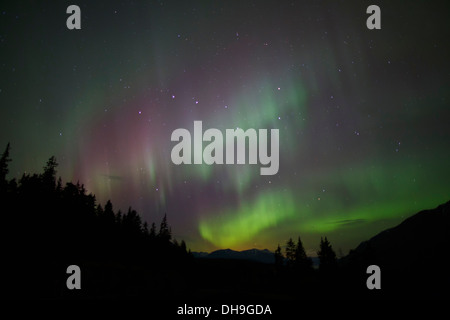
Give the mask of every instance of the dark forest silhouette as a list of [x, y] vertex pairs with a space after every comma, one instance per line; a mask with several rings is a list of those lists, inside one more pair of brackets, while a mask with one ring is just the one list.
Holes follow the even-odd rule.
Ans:
[[191, 257], [184, 241], [179, 242], [174, 240], [165, 214], [158, 229], [153, 222], [149, 231], [147, 223], [142, 221], [138, 213], [130, 207], [127, 212], [114, 211], [112, 202], [108, 200], [104, 207], [96, 202], [95, 196], [87, 193], [83, 184], [67, 182], [64, 187], [61, 178], [56, 179], [57, 165], [55, 157], [51, 157], [47, 162], [41, 174], [25, 174], [18, 180], [7, 180], [10, 147], [9, 143], [0, 160], [0, 195], [3, 222], [2, 239], [5, 248], [4, 253], [11, 289], [15, 294], [24, 295], [35, 293], [52, 296], [60, 294], [59, 284], [53, 284], [52, 272], [58, 269], [55, 273], [64, 278], [65, 267], [78, 263], [83, 271], [83, 266], [92, 265], [96, 268], [113, 269], [119, 273], [133, 266], [148, 268], [156, 272], [170, 265], [185, 264]]
[[[55, 298], [104, 298], [133, 297], [159, 299], [209, 300], [253, 298], [283, 300], [295, 298], [319, 299], [326, 298], [391, 298], [448, 297], [446, 290], [450, 284], [450, 278], [441, 258], [448, 256], [450, 219], [450, 202], [428, 211], [421, 212], [409, 218], [397, 227], [385, 231], [360, 245], [347, 256], [338, 260], [329, 240], [325, 237], [320, 239], [320, 247], [317, 253], [320, 263], [317, 269], [313, 268], [312, 259], [307, 256], [300, 237], [295, 242], [291, 237], [286, 243], [284, 254], [279, 244], [275, 251], [273, 264], [229, 259], [194, 259], [184, 240], [179, 242], [173, 238], [166, 214], [158, 227], [154, 221], [150, 227], [131, 206], [127, 212], [115, 211], [110, 200], [103, 206], [97, 203], [94, 195], [88, 194], [83, 184], [67, 182], [64, 187], [61, 178], [57, 179], [57, 160], [52, 156], [47, 162], [41, 174], [23, 174], [20, 179], [7, 180], [10, 148], [8, 144], [0, 159], [0, 190], [3, 292], [10, 297]], [[366, 286], [367, 267], [373, 264], [379, 265], [383, 271], [383, 290], [368, 290]], [[82, 270], [82, 290], [68, 290], [66, 286], [66, 267], [77, 264]]]

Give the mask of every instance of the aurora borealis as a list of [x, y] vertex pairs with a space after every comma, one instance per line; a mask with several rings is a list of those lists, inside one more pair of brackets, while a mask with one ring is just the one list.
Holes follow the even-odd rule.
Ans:
[[[55, 155], [59, 164], [58, 173], [64, 181], [81, 181], [102, 205], [110, 198], [116, 209], [135, 208], [147, 222], [159, 221], [166, 212], [175, 238], [184, 239], [193, 251], [209, 251], [219, 248], [245, 249], [256, 248], [273, 250], [289, 238], [300, 235], [309, 254], [315, 254], [321, 236], [327, 236], [335, 248], [346, 253], [357, 244], [420, 210], [436, 206], [450, 199], [449, 105], [450, 97], [449, 26], [446, 22], [447, 3], [419, 1], [405, 5], [377, 0], [382, 12], [382, 30], [368, 30], [366, 9], [371, 3], [363, 1], [120, 1], [74, 1], [81, 8], [82, 30], [68, 30], [65, 25], [68, 2], [41, 2], [3, 2], [0, 6], [0, 148], [11, 142], [10, 177], [19, 177], [25, 172], [40, 172], [49, 156]], [[174, 165], [170, 158], [172, 148], [171, 133], [178, 128], [186, 128], [192, 132], [194, 121], [202, 121], [204, 128], [280, 129], [280, 167], [275, 176], [259, 175], [260, 165]]]

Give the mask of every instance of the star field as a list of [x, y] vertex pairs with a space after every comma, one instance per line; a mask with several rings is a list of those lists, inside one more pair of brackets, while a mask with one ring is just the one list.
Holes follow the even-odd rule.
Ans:
[[[166, 212], [175, 238], [184, 239], [193, 251], [208, 251], [218, 248], [246, 249], [255, 247], [273, 249], [290, 237], [301, 236], [308, 253], [315, 253], [321, 236], [327, 236], [335, 247], [347, 251], [380, 231], [393, 226], [411, 214], [447, 201], [450, 195], [449, 110], [450, 93], [449, 36], [445, 1], [431, 5], [422, 0], [405, 6], [378, 0], [382, 15], [382, 30], [367, 30], [365, 9], [372, 3], [340, 1], [310, 2], [283, 1], [227, 2], [216, 1], [156, 2], [77, 2], [81, 9], [82, 30], [68, 30], [65, 26], [67, 2], [57, 3], [49, 2], [4, 4], [0, 6], [0, 147], [12, 142], [10, 177], [19, 177], [25, 172], [40, 172], [49, 156], [55, 155], [59, 164], [58, 173], [64, 181], [81, 181], [102, 205], [110, 198], [116, 209], [127, 210], [130, 205], [148, 221], [159, 221]], [[192, 129], [195, 120], [202, 120], [204, 128], [280, 129], [280, 170], [275, 176], [260, 176], [259, 165], [175, 165], [170, 161], [171, 133], [178, 128]], [[429, 23], [419, 23], [424, 15]]]

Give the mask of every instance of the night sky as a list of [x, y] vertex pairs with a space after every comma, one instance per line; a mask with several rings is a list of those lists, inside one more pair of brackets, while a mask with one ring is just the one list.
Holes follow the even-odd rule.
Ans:
[[[165, 212], [175, 238], [184, 239], [193, 251], [210, 251], [219, 248], [245, 249], [256, 248], [273, 250], [289, 238], [301, 236], [308, 254], [315, 255], [321, 236], [327, 236], [336, 251], [344, 253], [380, 231], [393, 226], [419, 210], [434, 207], [450, 199], [450, 89], [450, 33], [447, 2], [407, 1], [400, 2], [384, 1], [74, 1], [3, 1], [0, 7], [0, 149], [11, 143], [10, 178], [41, 171], [50, 155], [56, 156], [62, 181], [81, 181], [102, 205], [110, 198], [116, 210], [136, 209], [146, 221], [159, 223]], [[202, 120], [204, 129], [280, 129], [280, 168], [276, 175], [260, 176], [260, 165], [173, 165], [170, 156], [172, 148], [171, 133], [178, 128], [187, 128], [192, 134], [194, 120]], [[376, 3], [381, 9], [381, 30], [367, 30], [366, 7]], [[81, 7], [81, 30], [68, 30], [66, 9], [72, 3]]]

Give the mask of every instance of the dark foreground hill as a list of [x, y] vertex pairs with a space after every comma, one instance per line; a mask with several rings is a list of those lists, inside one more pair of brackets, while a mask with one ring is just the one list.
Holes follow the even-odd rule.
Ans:
[[366, 269], [368, 265], [377, 265], [381, 268], [382, 280], [382, 291], [386, 291], [389, 296], [399, 298], [420, 298], [449, 297], [447, 290], [450, 285], [450, 275], [448, 271], [450, 260], [450, 201], [430, 210], [424, 210], [408, 218], [397, 226], [382, 232], [361, 244], [347, 256], [340, 260], [340, 265], [348, 274], [361, 275]]

